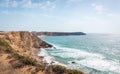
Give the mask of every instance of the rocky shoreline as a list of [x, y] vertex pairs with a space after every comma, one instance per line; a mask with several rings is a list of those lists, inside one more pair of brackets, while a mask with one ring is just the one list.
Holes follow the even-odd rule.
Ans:
[[44, 55], [43, 57], [38, 56], [38, 52], [42, 50], [39, 48], [46, 48], [51, 47], [53, 46], [49, 44], [42, 40], [32, 33], [31, 32], [23, 31], [13, 32], [13, 31], [11, 32], [0, 32], [0, 53], [1, 59], [0, 57], [0, 62], [1, 68], [0, 66], [1, 71], [0, 69], [0, 74], [77, 74], [75, 73], [79, 74], [83, 74], [83, 72], [75, 70], [74, 72], [74, 70], [70, 70], [58, 65], [59, 66], [55, 65], [47, 65], [47, 63], [43, 61]]

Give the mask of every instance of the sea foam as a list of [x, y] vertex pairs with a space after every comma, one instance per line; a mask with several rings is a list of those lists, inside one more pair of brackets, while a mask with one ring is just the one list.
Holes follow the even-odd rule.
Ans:
[[67, 66], [71, 68], [76, 68], [81, 70], [84, 69], [85, 74], [120, 74], [120, 54], [119, 56], [120, 52], [120, 35], [102, 34], [86, 34], [88, 35], [80, 36], [70, 36], [48, 37], [43, 37], [43, 41], [44, 40], [48, 42], [52, 42], [49, 44], [55, 44], [55, 48], [57, 49], [51, 49], [47, 50], [49, 54], [59, 61], [61, 61], [65, 62], [65, 65], [67, 62]]
[[[43, 56], [44, 58], [43, 57], [43, 62], [50, 64], [51, 64], [51, 63], [54, 65], [59, 65], [66, 66], [66, 65], [57, 61], [56, 60], [53, 56], [49, 55], [47, 51], [46, 50], [46, 49], [41, 48], [40, 52], [39, 52], [38, 56]], [[55, 63], [52, 63], [52, 62], [53, 62]]]
[[[56, 50], [52, 52], [51, 55], [54, 56], [59, 56], [63, 58], [75, 58], [77, 59], [73, 60], [76, 64], [77, 66], [73, 65], [71, 62], [73, 61], [68, 61], [68, 63], [72, 66], [70, 67], [75, 68], [76, 66], [76, 69], [77, 69], [83, 66], [86, 67], [92, 68], [100, 71], [107, 71], [111, 73], [113, 73], [120, 74], [120, 63], [115, 62], [111, 60], [107, 60], [105, 56], [101, 54], [96, 53], [92, 53], [84, 51], [78, 49], [74, 49], [70, 48], [60, 47], [56, 46], [55, 48], [57, 49], [53, 49], [51, 50]], [[46, 59], [50, 60], [48, 59], [54, 60], [56, 60], [50, 57], [48, 57], [44, 59], [48, 60]], [[80, 60], [78, 60], [78, 58], [83, 58]], [[79, 64], [81, 66], [78, 67]], [[46, 52], [45, 49], [44, 51]]]

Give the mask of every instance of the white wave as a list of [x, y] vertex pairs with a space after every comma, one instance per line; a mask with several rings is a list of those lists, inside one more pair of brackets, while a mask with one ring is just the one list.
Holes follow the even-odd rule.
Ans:
[[101, 71], [105, 71], [112, 72], [120, 74], [120, 63], [119, 63], [112, 61], [103, 59], [91, 58], [87, 58], [89, 59], [80, 60], [82, 61], [77, 61], [77, 63], [81, 64], [88, 67], [96, 69]]
[[56, 60], [48, 55], [46, 50], [45, 49], [41, 49], [40, 54], [39, 52], [38, 56], [43, 56], [44, 57], [43, 61], [49, 63], [51, 63], [52, 59], [53, 61]]
[[[52, 56], [50, 56], [45, 49], [41, 49], [40, 54], [39, 52], [38, 56], [44, 56], [43, 62], [44, 61], [50, 64], [53, 60], [55, 63], [53, 64], [57, 64], [61, 65], [66, 66], [66, 65], [59, 62], [54, 59], [56, 58], [52, 57], [53, 56], [59, 56], [63, 58], [73, 58], [77, 59], [72, 61], [75, 61], [77, 64], [76, 68], [77, 67], [79, 66], [77, 65], [82, 65], [87, 67], [96, 69], [97, 70], [103, 71], [112, 72], [120, 74], [120, 63], [118, 62], [113, 61], [109, 60], [106, 60], [106, 57], [101, 54], [96, 53], [92, 53], [85, 51], [84, 51], [77, 49], [68, 48], [60, 47], [56, 45], [53, 46], [57, 49], [53, 50], [55, 49], [52, 50], [56, 51], [51, 53], [51, 54]], [[83, 58], [80, 60], [78, 60], [78, 58]]]
[[55, 60], [55, 58], [49, 55], [46, 50], [42, 48], [38, 55], [39, 56], [43, 56], [43, 58], [44, 56], [43, 61], [49, 64], [52, 62], [55, 62], [52, 64], [56, 65], [59, 65], [66, 66], [66, 65], [59, 62]]
[[[62, 48], [64, 47], [60, 48], [62, 47], [57, 47], [57, 49], [55, 51], [58, 53], [50, 53], [54, 56], [59, 56], [63, 58], [74, 58], [78, 61], [72, 60], [74, 61], [80, 65], [87, 66], [85, 67], [93, 68], [97, 70], [103, 71], [112, 72], [120, 74], [120, 63], [114, 62], [116, 61], [107, 60], [106, 57], [101, 54], [95, 53], [91, 53], [77, 49], [67, 48]], [[84, 58], [82, 60], [78, 60], [78, 58]], [[59, 52], [56, 51], [59, 50], [63, 52], [61, 52], [57, 51]]]
[[[86, 52], [78, 49], [72, 49], [72, 48], [60, 48], [60, 47], [58, 49], [61, 51], [60, 53], [58, 52], [58, 53], [54, 53], [52, 55], [59, 55], [60, 57], [63, 57], [63, 58], [100, 58], [100, 59], [106, 58], [104, 56], [100, 54], [97, 54], [97, 53], [89, 53], [89, 52]], [[61, 53], [62, 52], [62, 53]]]

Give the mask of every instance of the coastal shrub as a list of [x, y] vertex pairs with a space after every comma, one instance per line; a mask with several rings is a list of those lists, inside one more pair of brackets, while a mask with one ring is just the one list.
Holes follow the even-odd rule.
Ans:
[[17, 54], [13, 54], [13, 57], [17, 59], [18, 60], [19, 60], [24, 64], [28, 65], [37, 66], [39, 67], [41, 65], [39, 64], [31, 58], [27, 57]]
[[84, 73], [78, 70], [72, 69], [67, 69], [67, 74], [84, 74]]
[[0, 39], [0, 44], [1, 50], [3, 50], [7, 52], [11, 52], [12, 50], [11, 46], [3, 39]]
[[78, 70], [74, 69], [68, 69], [63, 66], [59, 65], [52, 65], [52, 67], [51, 67], [54, 73], [57, 74], [84, 74], [84, 73]]
[[66, 73], [66, 68], [62, 66], [58, 65], [53, 65], [52, 68], [53, 72], [55, 72], [57, 74], [61, 74]]

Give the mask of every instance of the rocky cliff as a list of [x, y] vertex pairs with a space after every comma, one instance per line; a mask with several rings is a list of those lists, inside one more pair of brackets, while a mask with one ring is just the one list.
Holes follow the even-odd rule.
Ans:
[[42, 36], [63, 36], [76, 35], [87, 35], [85, 33], [81, 32], [31, 32], [35, 34], [35, 35]]
[[51, 45], [43, 41], [39, 38], [33, 34], [29, 32], [22, 31], [20, 32], [11, 32], [5, 33], [7, 38], [12, 45], [15, 45], [23, 49], [27, 49], [36, 48], [42, 48], [51, 47]]
[[48, 64], [42, 61], [42, 59], [45, 57], [41, 57], [37, 56], [38, 51], [40, 51], [40, 48], [44, 48], [51, 47], [53, 46], [45, 42], [40, 39], [35, 35], [32, 33], [24, 31], [19, 31], [21, 32], [0, 32], [0, 74], [84, 74], [84, 73], [78, 70], [74, 70], [68, 69], [64, 67], [57, 65], [59, 66], [55, 65], [46, 65]]
[[37, 56], [38, 52], [39, 50], [40, 52], [40, 48], [44, 48], [51, 47], [53, 46], [43, 41], [33, 34], [29, 32], [23, 31], [19, 31], [21, 32], [0, 32], [0, 74], [44, 74], [44, 72], [42, 72], [41, 68], [44, 68], [40, 66], [42, 66], [42, 59], [41, 59]]
[[2, 37], [3, 35], [6, 40], [11, 46], [13, 48], [17, 51], [20, 52], [24, 53], [24, 51], [27, 55], [29, 53], [30, 54], [33, 52], [29, 52], [33, 50], [33, 49], [37, 49], [51, 47], [53, 46], [45, 42], [33, 34], [29, 32], [25, 31], [20, 31], [18, 32], [4, 32], [0, 33], [3, 34]]

